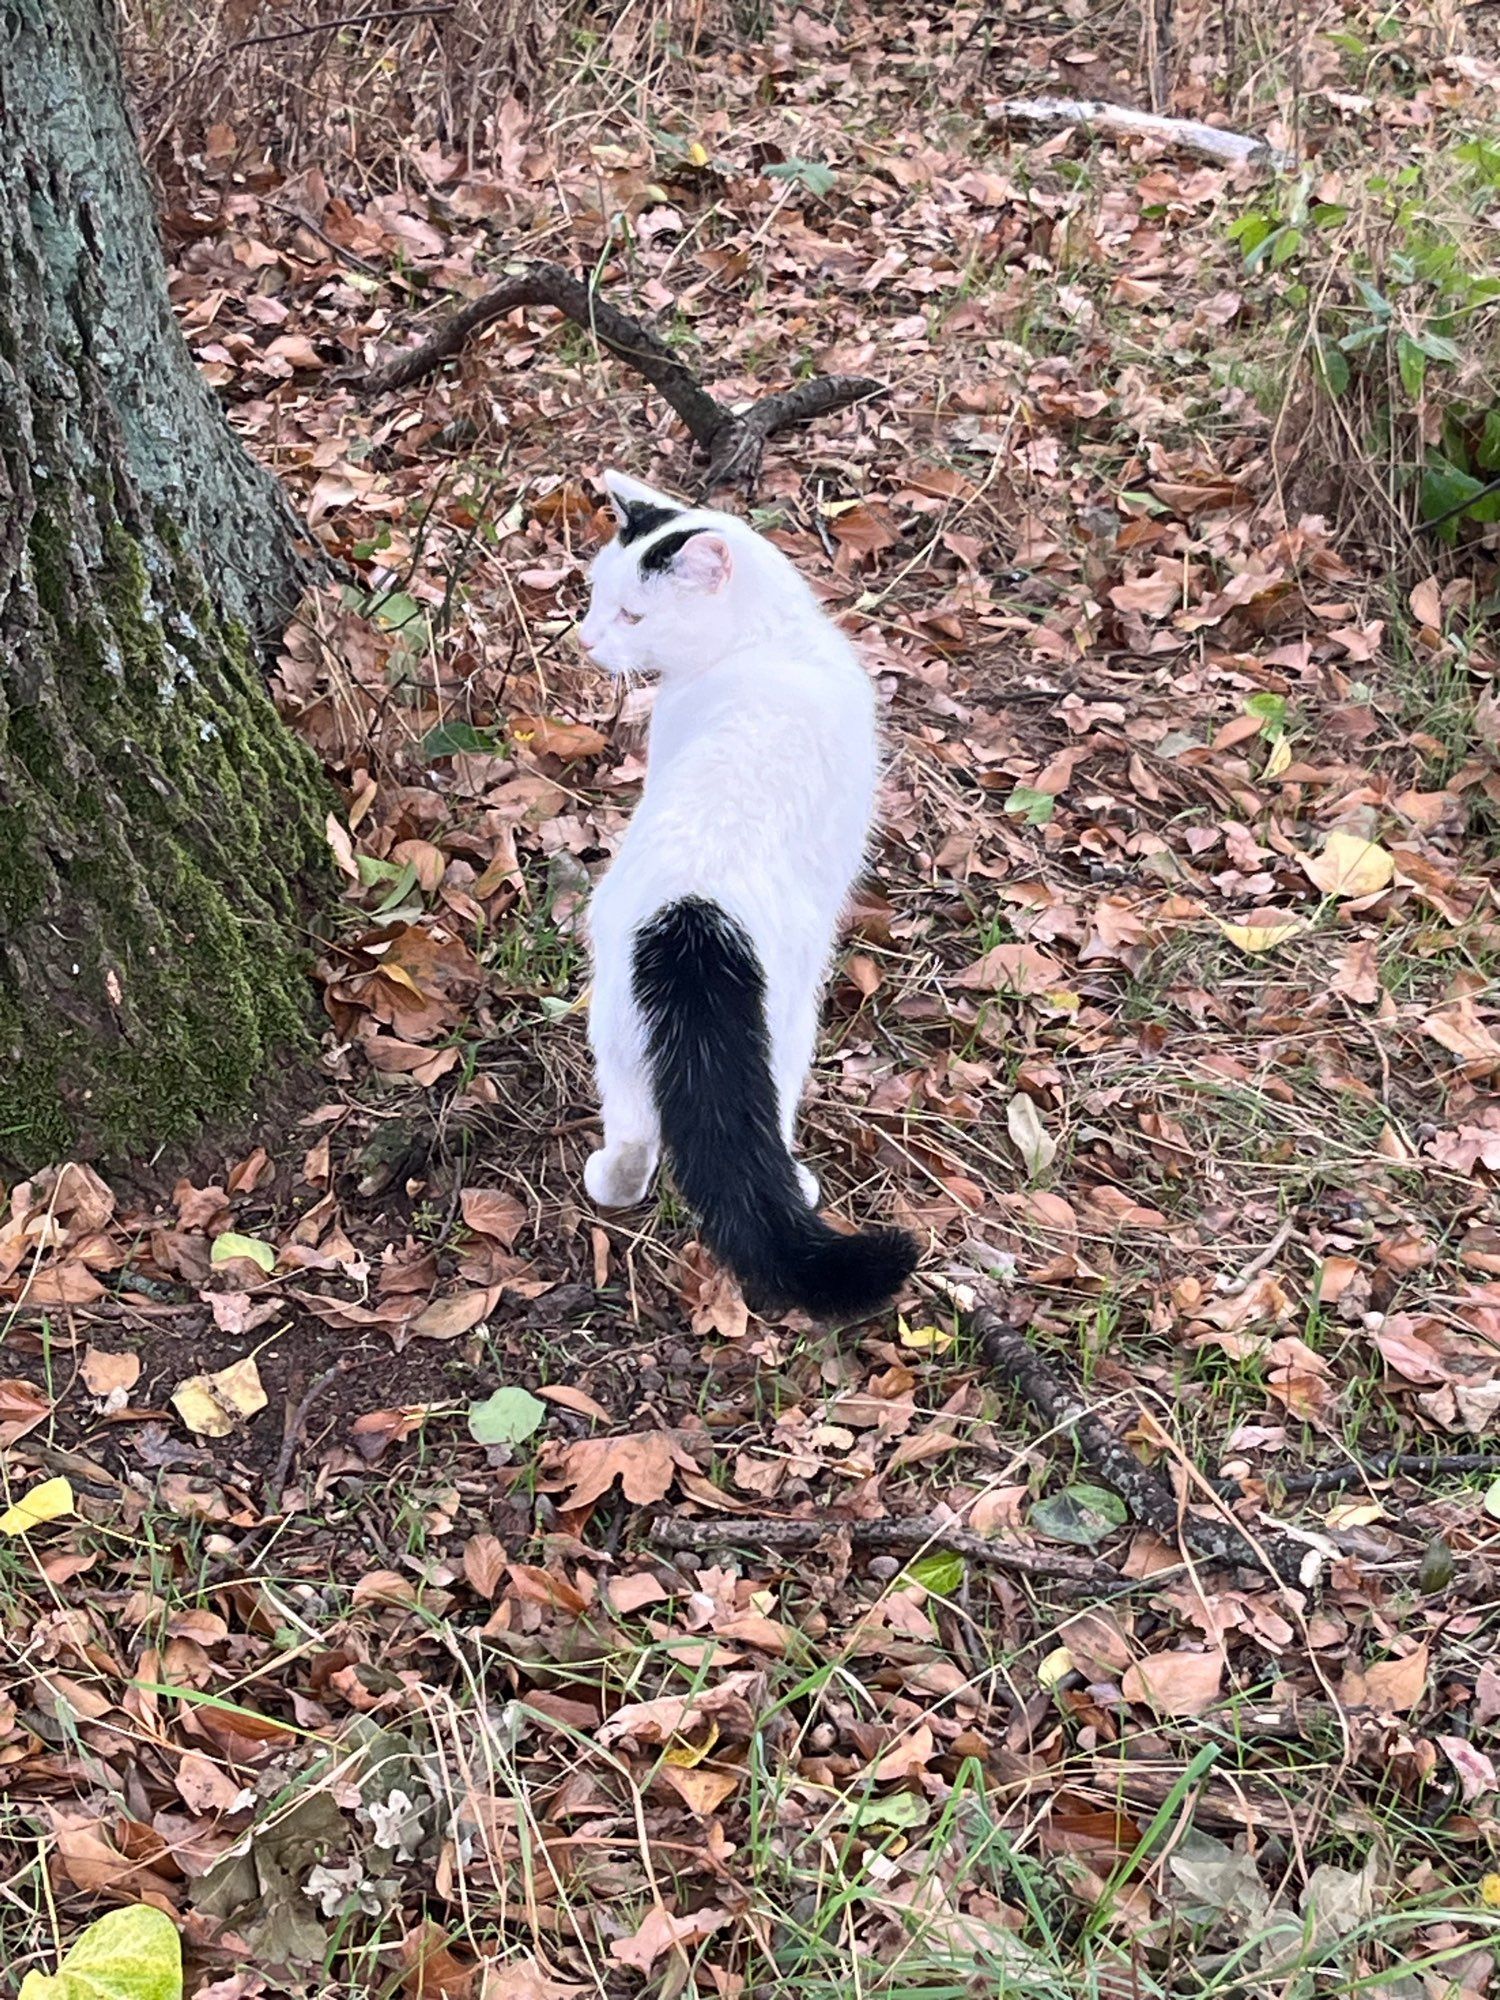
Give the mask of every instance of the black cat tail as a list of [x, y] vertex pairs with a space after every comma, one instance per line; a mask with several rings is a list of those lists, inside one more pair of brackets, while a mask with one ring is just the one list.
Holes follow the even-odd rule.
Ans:
[[770, 1054], [763, 970], [746, 932], [717, 905], [694, 896], [666, 905], [637, 931], [633, 952], [633, 992], [645, 1023], [648, 1061], [663, 1139], [681, 1193], [700, 1219], [707, 1247], [736, 1275], [751, 1305], [764, 1312], [798, 1306], [821, 1318], [856, 1321], [888, 1302], [915, 1267], [918, 1254], [914, 1239], [898, 1228], [880, 1228], [854, 1235], [839, 1234], [808, 1207], [780, 1131]]

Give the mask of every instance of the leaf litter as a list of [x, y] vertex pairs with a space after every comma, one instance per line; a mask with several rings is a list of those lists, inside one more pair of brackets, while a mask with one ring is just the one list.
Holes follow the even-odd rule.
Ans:
[[[1437, 569], [1393, 601], [1384, 558], [1286, 488], [1276, 422], [1216, 359], [1252, 352], [1284, 280], [1250, 271], [1225, 232], [1254, 190], [1156, 144], [994, 133], [984, 104], [1046, 87], [1141, 95], [1133, 36], [1035, 9], [1009, 48], [982, 54], [974, 17], [851, 12], [835, 26], [803, 8], [654, 74], [650, 126], [616, 115], [645, 46], [622, 16], [555, 126], [501, 99], [491, 148], [378, 122], [310, 167], [229, 63], [215, 117], [185, 106], [158, 136], [176, 307], [202, 367], [351, 581], [310, 595], [274, 674], [275, 696], [339, 789], [328, 832], [345, 918], [324, 952], [322, 1094], [161, 1184], [56, 1162], [7, 1187], [0, 1239], [8, 1350], [0, 1407], [11, 1587], [0, 1747], [29, 1883], [39, 1841], [66, 1936], [113, 1901], [171, 1916], [195, 1992], [236, 2000], [303, 1986], [481, 2000], [844, 1981], [856, 1948], [873, 1989], [965, 1976], [1137, 1993], [1212, 1990], [1217, 1965], [1288, 1983], [1317, 1963], [1415, 2000], [1413, 1964], [1486, 1991], [1495, 1815], [1491, 1472], [1359, 1477], [1374, 1451], [1484, 1460], [1500, 1402], [1500, 1010], [1492, 996], [1494, 735], [1447, 743], [1401, 701], [1400, 646], [1482, 689], [1495, 664], [1472, 581]], [[628, 1219], [590, 1217], [579, 1190], [590, 1128], [579, 916], [639, 788], [645, 700], [600, 686], [569, 648], [609, 461], [682, 486], [683, 448], [637, 382], [543, 313], [514, 314], [443, 375], [365, 407], [340, 372], [399, 346], [420, 302], [476, 290], [524, 232], [601, 268], [606, 295], [675, 327], [720, 395], [751, 397], [802, 364], [880, 372], [890, 394], [774, 445], [753, 505], [866, 651], [893, 746], [880, 838], [830, 1001], [807, 1138], [837, 1213], [893, 1212], [957, 1287], [991, 1287], [1190, 1511], [1290, 1523], [1334, 1552], [1316, 1592], [1181, 1559], [1023, 1420], [940, 1290], [838, 1341], [754, 1318], [665, 1201]], [[1299, 128], [1337, 172], [1344, 118], [1399, 165], [1425, 134], [1493, 117], [1494, 57], [1401, 27], [1402, 91], [1370, 94], [1335, 36], [1308, 35]], [[948, 1547], [871, 1552], [853, 1528], [907, 1520], [1041, 1553], [1078, 1543], [1114, 1569], [1120, 1593], [1094, 1606]], [[1201, 67], [1170, 64], [1171, 110], [1211, 109]], [[756, 1527], [766, 1517], [825, 1528], [794, 1560]], [[54, 1978], [38, 1924], [5, 1957], [23, 1976]], [[670, 1555], [651, 1530], [662, 1509], [703, 1539]], [[1331, 1498], [1294, 1482], [1356, 1469]]]

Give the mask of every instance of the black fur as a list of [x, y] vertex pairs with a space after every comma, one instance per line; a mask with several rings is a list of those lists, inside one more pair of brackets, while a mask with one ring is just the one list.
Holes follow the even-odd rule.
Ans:
[[694, 536], [708, 531], [704, 526], [676, 530], [653, 541], [642, 553], [639, 566], [642, 577], [666, 573], [680, 550]]
[[752, 1307], [765, 1313], [797, 1305], [822, 1318], [853, 1321], [872, 1314], [896, 1292], [917, 1263], [917, 1245], [896, 1227], [844, 1236], [807, 1207], [778, 1123], [765, 1013], [763, 972], [749, 937], [721, 908], [702, 898], [686, 898], [665, 906], [635, 934], [632, 988], [646, 1025], [648, 1058], [663, 1138], [680, 1191], [699, 1216], [707, 1246], [738, 1278]]
[[664, 526], [684, 510], [659, 506], [653, 503], [641, 501], [629, 501], [625, 504], [625, 518], [618, 530], [618, 539], [622, 546], [630, 546]]

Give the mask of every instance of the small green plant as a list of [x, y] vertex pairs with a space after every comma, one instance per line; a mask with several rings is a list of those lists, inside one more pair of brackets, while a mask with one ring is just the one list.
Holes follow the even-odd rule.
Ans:
[[1228, 226], [1249, 273], [1259, 274], [1294, 319], [1289, 330], [1310, 360], [1317, 389], [1333, 410], [1336, 430], [1369, 462], [1391, 469], [1390, 493], [1405, 515], [1452, 544], [1464, 525], [1500, 521], [1500, 280], [1485, 250], [1485, 218], [1500, 188], [1500, 144], [1481, 136], [1436, 150], [1429, 164], [1367, 174], [1353, 199], [1335, 202], [1317, 199], [1310, 170], [1261, 199]]

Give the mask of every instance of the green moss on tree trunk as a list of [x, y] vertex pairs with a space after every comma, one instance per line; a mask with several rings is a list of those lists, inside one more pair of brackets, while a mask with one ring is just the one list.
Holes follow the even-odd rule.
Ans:
[[286, 617], [300, 577], [289, 517], [272, 482], [248, 461], [205, 392], [168, 311], [144, 184], [126, 120], [105, 0], [0, 0], [0, 1158], [29, 1166], [78, 1148], [114, 1156], [145, 1149], [249, 1105], [276, 1049], [311, 1041], [307, 919], [327, 890], [322, 825], [328, 802], [312, 758], [284, 728], [264, 690], [258, 648]]

